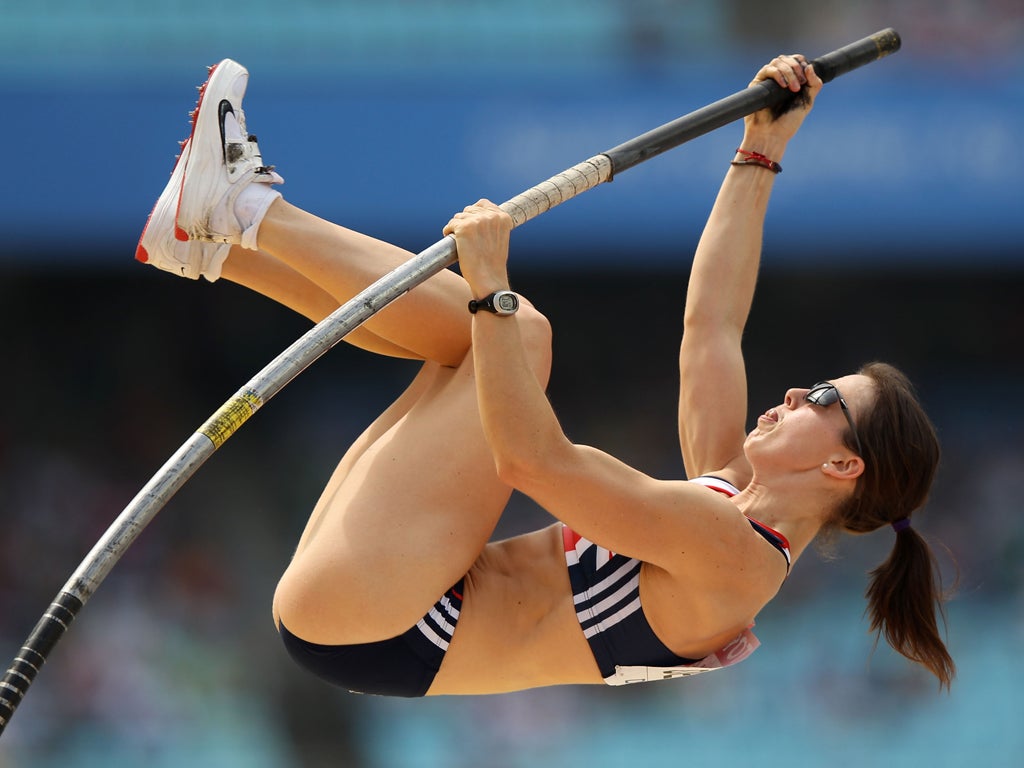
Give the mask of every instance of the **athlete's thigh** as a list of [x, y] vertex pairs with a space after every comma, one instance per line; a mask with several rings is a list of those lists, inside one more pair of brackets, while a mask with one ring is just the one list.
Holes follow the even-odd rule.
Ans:
[[[418, 620], [432, 603], [471, 568], [491, 537], [512, 490], [498, 479], [493, 457], [480, 421], [472, 355], [456, 368], [435, 366], [422, 379], [409, 408], [356, 455], [324, 500], [312, 534], [282, 580], [279, 605], [285, 625], [305, 639], [323, 644], [369, 642], [401, 633]], [[525, 352], [540, 383], [546, 384], [550, 363], [550, 329], [545, 318], [531, 310], [521, 322]]]
[[329, 511], [338, 509], [334, 499], [339, 489], [349, 474], [353, 466], [375, 442], [388, 432], [400, 419], [408, 413], [412, 406], [427, 389], [437, 374], [439, 366], [433, 363], [425, 363], [409, 385], [397, 399], [368, 426], [346, 451], [331, 476], [309, 518], [296, 549], [296, 556], [300, 555], [320, 530], [322, 518]]

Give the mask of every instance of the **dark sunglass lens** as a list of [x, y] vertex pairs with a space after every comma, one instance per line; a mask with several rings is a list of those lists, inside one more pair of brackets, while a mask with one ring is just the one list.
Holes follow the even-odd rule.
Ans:
[[848, 423], [854, 438], [858, 455], [862, 455], [863, 451], [857, 429], [847, 406], [835, 385], [828, 382], [821, 382], [811, 387], [805, 396], [805, 401], [824, 407], [839, 402], [844, 416]]
[[820, 383], [814, 385], [808, 392], [805, 398], [807, 401], [820, 406], [827, 406], [837, 402], [839, 398], [837, 389], [832, 385], [828, 383]]

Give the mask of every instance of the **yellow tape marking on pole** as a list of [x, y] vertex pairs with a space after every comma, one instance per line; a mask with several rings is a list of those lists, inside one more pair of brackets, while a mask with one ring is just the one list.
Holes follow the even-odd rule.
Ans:
[[247, 391], [238, 394], [228, 401], [200, 428], [199, 432], [209, 438], [217, 449], [263, 405], [262, 397], [251, 391]]

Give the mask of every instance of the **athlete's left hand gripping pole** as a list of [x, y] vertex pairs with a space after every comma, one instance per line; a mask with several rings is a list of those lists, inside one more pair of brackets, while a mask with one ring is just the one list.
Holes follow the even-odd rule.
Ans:
[[[0, 735], [48, 656], [103, 579], [143, 529], [194, 473], [250, 416], [294, 378], [366, 320], [400, 296], [457, 261], [454, 239], [447, 236], [365, 289], [301, 337], [241, 388], [172, 456], [122, 512], [60, 591], [27, 639], [0, 684]], [[619, 173], [698, 136], [791, 97], [790, 93], [768, 80], [743, 90], [578, 164], [511, 199], [501, 205], [518, 226], [561, 203], [604, 182]], [[813, 61], [820, 77], [826, 81], [899, 50], [900, 39], [895, 30], [886, 29]]]

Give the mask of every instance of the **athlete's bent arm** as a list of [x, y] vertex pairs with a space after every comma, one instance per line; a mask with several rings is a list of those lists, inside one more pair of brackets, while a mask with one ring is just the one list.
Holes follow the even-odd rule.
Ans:
[[[473, 319], [473, 351], [480, 417], [501, 479], [534, 499], [550, 513], [587, 538], [617, 552], [658, 565], [677, 573], [684, 569], [693, 579], [715, 571], [714, 564], [726, 561], [751, 544], [750, 527], [727, 500], [690, 483], [658, 481], [593, 447], [576, 445], [567, 439], [540, 385], [531, 372], [525, 355], [534, 354], [537, 314], [532, 311], [502, 317], [481, 310]], [[511, 220], [490, 202], [483, 201], [455, 216], [444, 231], [456, 236], [462, 271], [478, 300], [497, 290], [509, 289], [505, 263]], [[710, 526], [716, 526], [716, 536], [709, 541], [703, 536]]]

